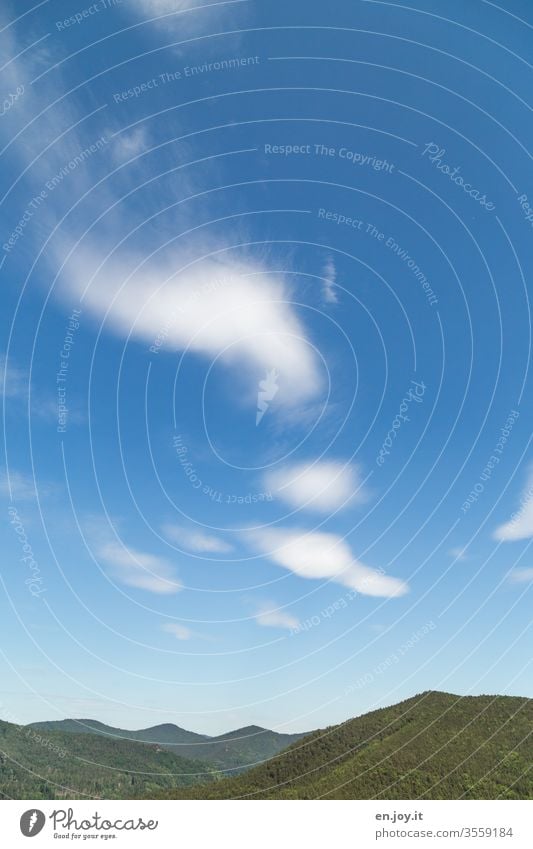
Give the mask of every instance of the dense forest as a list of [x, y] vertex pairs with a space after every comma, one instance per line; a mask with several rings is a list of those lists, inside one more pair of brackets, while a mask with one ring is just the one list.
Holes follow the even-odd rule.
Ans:
[[29, 799], [79, 799], [90, 797], [109, 799], [126, 799], [151, 796], [164, 789], [184, 787], [198, 781], [207, 782], [215, 778], [215, 770], [209, 765], [180, 757], [158, 746], [119, 740], [114, 740], [95, 735], [77, 734], [54, 731], [44, 732], [34, 728], [15, 725], [0, 721], [0, 798]]
[[161, 792], [159, 798], [384, 799], [533, 799], [533, 760], [532, 756], [533, 700], [501, 696], [459, 697], [447, 693], [427, 692], [394, 706], [372, 712], [339, 725], [312, 733], [268, 762], [240, 776], [181, 792]]
[[112, 727], [93, 720], [67, 720], [35, 723], [28, 727], [41, 731], [55, 731], [101, 735], [111, 740], [130, 740], [138, 742], [157, 744], [161, 748], [185, 758], [207, 762], [212, 768], [234, 774], [271, 758], [297, 740], [302, 738], [304, 734], [281, 734], [256, 726], [243, 728], [215, 737], [190, 732], [173, 724], [164, 724], [137, 731], [131, 731]]
[[[300, 735], [279, 735], [254, 726], [212, 739], [169, 724], [137, 732], [123, 731], [87, 719], [19, 726], [0, 721], [0, 798], [33, 799], [117, 798], [206, 799], [254, 798], [267, 799], [533, 799], [533, 700], [503, 696], [464, 697], [429, 691], [400, 703], [293, 740]], [[245, 771], [243, 764], [260, 764]], [[224, 777], [225, 768], [233, 777]]]

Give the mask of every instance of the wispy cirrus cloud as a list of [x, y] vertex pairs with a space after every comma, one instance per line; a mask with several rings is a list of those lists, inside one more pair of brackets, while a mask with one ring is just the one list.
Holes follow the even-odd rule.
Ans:
[[336, 461], [314, 461], [294, 464], [270, 471], [264, 476], [265, 484], [276, 496], [294, 508], [302, 508], [323, 513], [327, 513], [349, 504], [360, 503], [367, 499], [367, 494], [363, 486], [359, 470], [356, 466]]
[[147, 14], [165, 14], [175, 12], [179, 12], [193, 8], [196, 6], [206, 5], [194, 0], [134, 0], [131, 4], [131, 8]]
[[29, 391], [29, 378], [26, 372], [18, 366], [10, 359], [9, 364], [5, 354], [0, 354], [0, 390], [5, 398], [17, 398], [21, 400], [27, 400]]
[[137, 156], [148, 149], [149, 145], [149, 140], [148, 133], [145, 127], [139, 127], [132, 130], [120, 133], [113, 138], [113, 158], [119, 163], [125, 162]]
[[255, 615], [255, 620], [257, 624], [263, 627], [268, 627], [292, 630], [299, 626], [299, 621], [297, 618], [286, 611], [278, 608], [273, 604], [264, 603]]
[[137, 20], [150, 21], [155, 27], [169, 31], [183, 38], [192, 31], [205, 31], [206, 27], [211, 27], [232, 13], [233, 8], [245, 7], [249, 0], [128, 0], [128, 8]]
[[533, 583], [533, 568], [524, 568], [520, 569], [515, 569], [510, 572], [508, 576], [509, 581], [513, 583]]
[[188, 529], [181, 526], [170, 524], [164, 524], [161, 529], [166, 538], [171, 541], [183, 546], [191, 551], [201, 553], [227, 553], [233, 551], [233, 546], [221, 538], [203, 531], [194, 529]]
[[111, 541], [98, 546], [96, 553], [98, 558], [111, 568], [113, 576], [121, 583], [125, 585], [157, 594], [173, 594], [182, 589], [181, 583], [176, 579], [173, 565], [165, 558], [130, 547], [126, 547], [121, 541]]
[[[47, 255], [55, 270], [62, 269], [55, 292], [71, 305], [74, 294], [84, 303], [84, 310], [121, 338], [130, 338], [149, 346], [164, 335], [163, 352], [184, 351], [211, 361], [216, 358], [249, 380], [250, 403], [256, 403], [257, 385], [267, 372], [277, 371], [280, 383], [275, 408], [293, 410], [315, 401], [325, 384], [325, 374], [293, 300], [291, 285], [281, 274], [273, 274], [265, 258], [252, 250], [226, 253], [226, 241], [201, 241], [198, 236], [189, 236], [185, 242], [175, 242], [178, 211], [167, 225], [172, 234], [165, 250], [154, 251], [154, 227], [157, 231], [155, 246], [164, 242], [162, 222], [156, 227], [145, 223], [151, 210], [156, 214], [175, 197], [170, 187], [190, 188], [183, 170], [157, 183], [145, 197], [148, 206], [143, 215], [145, 229], [129, 241], [126, 235], [137, 218], [134, 209], [130, 220], [122, 194], [138, 180], [132, 180], [126, 167], [111, 181], [98, 182], [113, 158], [137, 154], [147, 143], [146, 132], [137, 128], [109, 141], [110, 128], [104, 128], [108, 146], [83, 161], [54, 192], [55, 204], [48, 203], [47, 226], [51, 225], [63, 202], [70, 204], [73, 196], [88, 195], [84, 208], [87, 218], [97, 221], [105, 209], [105, 221], [79, 242], [72, 225], [64, 224], [49, 245]], [[59, 97], [68, 84], [59, 75], [46, 79], [49, 97], [57, 103], [52, 114], [43, 116], [39, 124], [39, 133], [24, 133], [16, 150], [24, 161], [33, 161], [32, 174], [37, 183], [46, 181], [87, 148], [86, 126], [74, 103], [66, 103]], [[40, 107], [30, 86], [27, 97], [21, 101], [21, 118], [26, 122]], [[31, 78], [25, 57], [14, 62], [12, 72]], [[179, 227], [190, 228], [190, 222], [182, 212]], [[95, 141], [97, 117], [91, 123], [91, 142]], [[7, 54], [17, 55], [18, 45], [11, 43]], [[150, 239], [143, 254], [142, 240], [149, 232]], [[187, 4], [173, 3], [170, 10], [184, 9]], [[120, 214], [114, 206], [120, 198], [123, 204]]]
[[532, 538], [533, 536], [533, 467], [530, 467], [528, 474], [527, 481], [521, 496], [518, 510], [512, 515], [509, 521], [501, 525], [495, 530], [493, 535], [495, 539], [504, 542], [509, 542]]
[[[172, 21], [172, 13], [176, 13], [176, 18], [181, 24], [185, 21], [190, 21], [191, 15], [184, 16], [178, 13], [187, 12], [205, 12], [210, 13], [218, 11], [217, 7], [224, 8], [244, 1], [242, 0], [213, 0], [130, 0], [130, 8], [144, 16], [154, 16], [163, 15], [168, 16]], [[168, 24], [168, 18], [164, 20]]]
[[38, 483], [31, 475], [15, 470], [10, 469], [8, 474], [6, 470], [0, 470], [0, 495], [7, 498], [11, 498], [15, 501], [33, 501], [43, 497], [47, 497], [52, 493], [53, 489], [49, 484]]
[[[40, 391], [35, 389], [31, 380], [29, 372], [19, 366], [10, 356], [8, 365], [7, 357], [3, 353], [0, 357], [0, 391], [4, 400], [14, 403], [13, 414], [20, 418], [22, 405], [27, 405], [31, 398], [30, 416], [39, 418], [49, 422], [58, 421], [58, 403], [57, 396], [45, 395]], [[69, 401], [69, 424], [79, 424], [85, 422], [85, 416], [76, 401]]]
[[322, 272], [322, 298], [325, 304], [338, 304], [338, 296], [336, 286], [337, 273], [335, 264], [332, 258], [329, 256], [324, 265]]
[[165, 623], [161, 626], [161, 630], [167, 633], [173, 635], [177, 639], [181, 641], [185, 641], [190, 640], [193, 636], [193, 632], [189, 628], [178, 623], [168, 622], [170, 623]]
[[252, 530], [247, 533], [248, 541], [261, 553], [277, 564], [303, 578], [315, 580], [320, 579], [329, 579], [369, 596], [398, 597], [407, 593], [409, 589], [407, 583], [400, 579], [388, 576], [363, 564], [355, 558], [349, 546], [341, 537], [331, 533], [266, 528], [261, 530]]

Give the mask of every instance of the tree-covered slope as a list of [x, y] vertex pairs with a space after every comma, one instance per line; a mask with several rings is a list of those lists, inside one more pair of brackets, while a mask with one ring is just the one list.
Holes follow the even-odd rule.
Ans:
[[250, 726], [212, 738], [207, 738], [207, 742], [201, 742], [200, 744], [180, 746], [178, 751], [186, 757], [197, 758], [212, 764], [216, 769], [231, 771], [242, 771], [247, 768], [267, 761], [298, 740], [303, 738], [304, 734], [282, 734], [255, 726]]
[[[278, 735], [253, 726], [213, 739], [194, 734], [196, 744], [167, 742], [182, 730], [174, 726], [159, 726], [141, 733], [159, 735], [158, 745], [113, 738], [118, 730], [86, 721], [85, 734], [68, 721], [69, 731], [47, 731], [0, 722], [0, 795], [6, 798], [82, 798], [87, 795], [103, 798], [315, 798], [452, 799], [533, 798], [533, 700], [501, 696], [462, 697], [430, 691], [403, 702], [308, 735], [264, 763], [233, 778], [220, 779], [213, 762], [262, 759], [292, 735]], [[177, 750], [196, 754], [194, 761], [175, 754]]]
[[152, 795], [163, 790], [187, 786], [199, 781], [213, 780], [214, 770], [208, 765], [180, 757], [158, 746], [111, 739], [98, 734], [50, 732], [0, 721], [0, 798], [31, 799], [76, 799], [89, 797], [126, 799]]
[[314, 732], [268, 762], [238, 777], [224, 780], [206, 787], [198, 786], [184, 793], [174, 792], [160, 794], [167, 797], [206, 798], [247, 798], [414, 799], [458, 799], [533, 798], [533, 755], [532, 751], [533, 699], [499, 696], [460, 697], [445, 693], [427, 692], [392, 707], [378, 710], [333, 727]]
[[111, 740], [131, 740], [137, 742], [156, 744], [182, 757], [208, 763], [215, 769], [237, 772], [264, 762], [304, 736], [303, 734], [281, 734], [256, 726], [251, 726], [233, 731], [216, 737], [211, 737], [188, 731], [172, 724], [165, 724], [137, 731], [132, 731], [111, 727], [94, 720], [80, 719], [64, 719], [66, 720], [34, 723], [27, 727], [41, 731], [58, 731], [68, 733], [80, 733], [104, 736]]

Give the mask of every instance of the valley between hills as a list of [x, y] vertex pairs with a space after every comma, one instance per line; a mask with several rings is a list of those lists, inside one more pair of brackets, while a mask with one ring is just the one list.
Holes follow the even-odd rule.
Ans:
[[21, 726], [0, 721], [0, 798], [9, 799], [237, 799], [533, 799], [533, 700], [512, 696], [465, 696], [429, 691], [392, 706], [376, 710], [334, 726], [304, 734], [282, 734], [252, 726], [215, 737], [197, 734], [168, 723], [139, 731], [116, 729], [93, 720], [70, 719]]

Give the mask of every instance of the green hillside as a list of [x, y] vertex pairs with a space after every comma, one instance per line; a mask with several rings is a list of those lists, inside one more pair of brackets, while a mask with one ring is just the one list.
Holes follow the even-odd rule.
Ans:
[[188, 786], [196, 782], [213, 780], [215, 776], [212, 766], [180, 757], [158, 746], [111, 739], [95, 734], [68, 733], [55, 731], [48, 732], [0, 721], [0, 798], [31, 799], [73, 799], [86, 797], [127, 799], [142, 796], [149, 797], [162, 790]]
[[160, 798], [199, 798], [388, 799], [528, 799], [533, 798], [533, 749], [531, 736], [533, 729], [533, 700], [501, 696], [462, 697], [436, 692], [427, 692], [392, 707], [381, 709], [346, 722], [311, 734], [268, 762], [238, 777], [225, 779], [208, 786], [197, 786], [188, 791], [162, 792]]
[[67, 720], [34, 723], [28, 727], [39, 731], [90, 734], [104, 736], [111, 740], [129, 740], [144, 743], [151, 743], [188, 759], [199, 760], [218, 770], [240, 772], [247, 768], [264, 762], [304, 736], [303, 734], [280, 734], [254, 725], [214, 737], [189, 732], [171, 723], [137, 731], [130, 731], [109, 726], [93, 720], [81, 719], [65, 719]]
[[[126, 732], [93, 721], [75, 720], [22, 727], [0, 721], [0, 797], [21, 799], [34, 798], [74, 799], [88, 796], [102, 798], [215, 798], [459, 799], [533, 799], [533, 700], [502, 696], [461, 697], [429, 691], [391, 707], [378, 710], [293, 741], [293, 735], [281, 735], [253, 726], [214, 738], [196, 735], [169, 724], [138, 732]], [[241, 774], [223, 779], [215, 765], [223, 762]], [[243, 764], [255, 761], [265, 761], [243, 773]], [[278, 748], [286, 741], [293, 744], [280, 753]], [[131, 733], [139, 742], [123, 738]]]
[[187, 757], [196, 758], [210, 763], [219, 770], [241, 771], [246, 768], [256, 765], [268, 760], [298, 740], [303, 738], [304, 734], [281, 734], [255, 726], [250, 726], [213, 738], [207, 738], [207, 742], [191, 746], [187, 745], [179, 747], [179, 752]]

